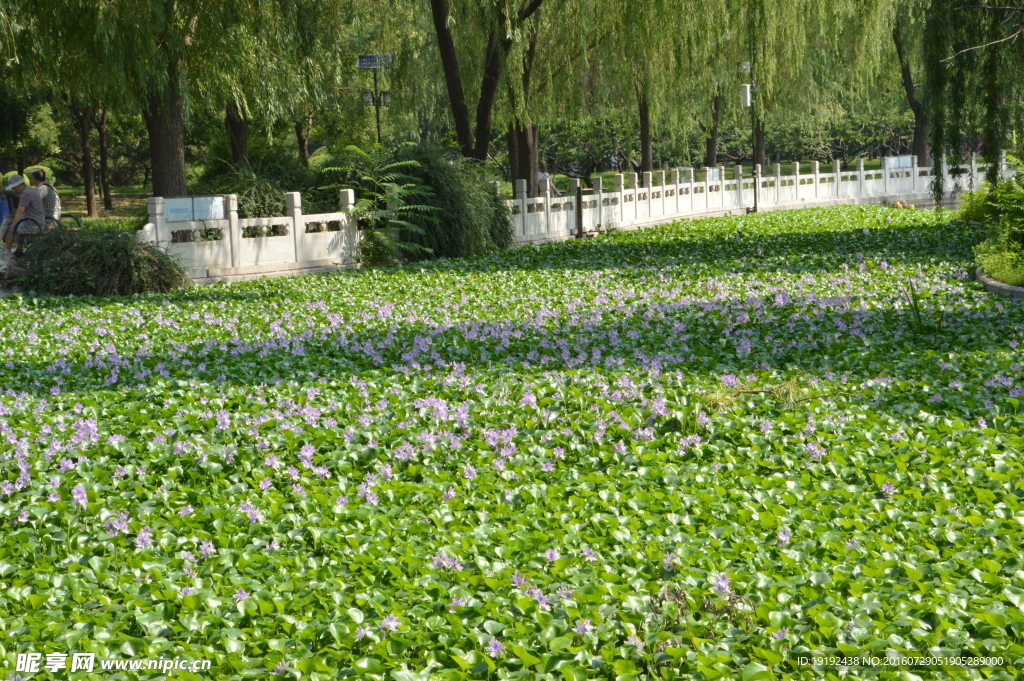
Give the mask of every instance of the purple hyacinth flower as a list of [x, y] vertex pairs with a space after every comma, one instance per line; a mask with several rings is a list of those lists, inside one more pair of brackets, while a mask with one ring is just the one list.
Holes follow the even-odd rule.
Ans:
[[84, 508], [87, 506], [88, 502], [87, 493], [84, 487], [80, 483], [72, 489], [72, 497], [74, 501]]
[[730, 580], [725, 573], [721, 573], [714, 579], [713, 586], [716, 592], [721, 596], [726, 596], [731, 593]]
[[575, 633], [581, 636], [591, 633], [594, 629], [590, 619], [578, 619], [576, 626], [571, 630]]
[[500, 657], [504, 654], [505, 646], [500, 641], [492, 638], [487, 647], [487, 654], [495, 659]]

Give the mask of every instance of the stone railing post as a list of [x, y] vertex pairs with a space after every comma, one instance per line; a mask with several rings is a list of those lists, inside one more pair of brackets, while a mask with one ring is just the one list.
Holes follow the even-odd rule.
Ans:
[[527, 180], [523, 179], [518, 179], [514, 181], [514, 199], [519, 205], [519, 213], [521, 228], [521, 234], [517, 235], [519, 237], [525, 237], [527, 232], [528, 220], [527, 221], [528, 195], [527, 191], [528, 185]]
[[228, 232], [227, 236], [229, 244], [231, 266], [236, 268], [241, 266], [241, 230], [239, 226], [238, 207], [237, 195], [233, 194], [229, 194], [224, 197], [226, 213], [228, 222]]
[[859, 198], [865, 195], [865, 182], [864, 159], [858, 157], [856, 167], [858, 178], [858, 190], [857, 192]]
[[347, 215], [347, 221], [343, 224], [344, 235], [342, 260], [351, 263], [357, 262], [360, 258], [360, 247], [362, 235], [358, 228], [357, 218], [353, 213], [356, 201], [354, 189], [340, 189], [339, 194], [339, 211]]
[[678, 168], [674, 168], [669, 171], [668, 184], [673, 188], [673, 200], [671, 204], [672, 208], [671, 209], [673, 214], [678, 214], [680, 201], [679, 196], [680, 173]]
[[303, 247], [305, 226], [302, 222], [302, 211], [301, 194], [298, 192], [289, 192], [285, 194], [286, 204], [286, 216], [290, 218], [292, 225], [294, 249], [295, 254], [294, 259], [295, 262], [301, 262], [306, 259]]
[[170, 235], [167, 233], [164, 209], [164, 197], [150, 197], [148, 200], [149, 223], [154, 224], [154, 239], [156, 243], [166, 243], [170, 241]]
[[744, 206], [743, 197], [743, 192], [744, 176], [742, 164], [736, 164], [734, 167], [734, 178], [736, 182], [736, 200], [737, 206], [742, 207]]
[[355, 194], [353, 189], [341, 189], [339, 192], [339, 200], [340, 212], [348, 213], [354, 209], [355, 201]]
[[883, 190], [885, 195], [888, 196], [890, 188], [890, 176], [891, 172], [888, 161], [889, 157], [881, 157], [881, 163], [883, 182]]
[[663, 187], [665, 183], [665, 174], [664, 170], [654, 171], [653, 178], [653, 182], [652, 186], [658, 186]]
[[815, 160], [811, 162], [811, 171], [813, 175], [814, 187], [814, 195], [817, 199], [819, 195], [820, 169], [819, 162]]
[[916, 193], [918, 188], [919, 180], [919, 173], [918, 158], [916, 154], [912, 155], [912, 159], [911, 176], [912, 181], [911, 185], [912, 189], [912, 192]]
[[[566, 228], [569, 236], [576, 234], [577, 238], [582, 233], [581, 226], [583, 222], [582, 207], [582, 199], [581, 182], [579, 178], [570, 178], [568, 191], [566, 196], [572, 200], [573, 210], [573, 218], [571, 226], [567, 223]], [[563, 210], [565, 206], [563, 203]]]
[[603, 178], [597, 177], [592, 180], [593, 188], [593, 195], [595, 200], [597, 211], [597, 226], [603, 226], [603, 200], [602, 196], [603, 188]]

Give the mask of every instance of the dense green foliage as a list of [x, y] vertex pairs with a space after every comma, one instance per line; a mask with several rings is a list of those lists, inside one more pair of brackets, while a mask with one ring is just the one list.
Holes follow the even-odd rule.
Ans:
[[1024, 174], [1019, 173], [1012, 179], [1003, 181], [996, 185], [984, 184], [979, 190], [965, 194], [961, 201], [961, 217], [966, 220], [985, 223], [988, 230], [985, 240], [976, 247], [976, 263], [985, 273], [1000, 281], [1013, 285], [1024, 285]]
[[1003, 660], [974, 670], [896, 667], [851, 670], [846, 678], [1017, 678], [1022, 662], [1021, 431], [1022, 302], [989, 295], [966, 275], [981, 228], [947, 224], [943, 213], [851, 207], [700, 220], [587, 240], [517, 249], [479, 258], [210, 287], [128, 300], [0, 298], [0, 325], [4, 329], [0, 437], [13, 448], [1, 463], [0, 620], [8, 624], [2, 656], [12, 670], [16, 652], [95, 652], [101, 657], [185, 657], [211, 660], [212, 671], [180, 678], [420, 679], [821, 679], [844, 675], [798, 662], [802, 655], [946, 650]]
[[[976, 2], [972, 0], [932, 0], [928, 8], [925, 59], [932, 121], [931, 140], [937, 157], [944, 153], [951, 165], [964, 165], [968, 160], [967, 153], [979, 148], [987, 160], [996, 161], [1012, 144], [1015, 130], [1022, 123], [1021, 77], [1024, 72], [1024, 62], [1017, 40], [1024, 30], [1020, 6], [1001, 2]], [[994, 171], [990, 170], [988, 181], [998, 181]], [[943, 190], [940, 183], [935, 192]]]
[[120, 220], [116, 224], [91, 226], [83, 229], [53, 228], [36, 237], [26, 251], [24, 261], [25, 272], [13, 281], [27, 290], [43, 295], [67, 295], [126, 296], [141, 293], [159, 293], [190, 285], [187, 272], [175, 259], [152, 245], [138, 240], [134, 231], [126, 230]]
[[496, 189], [488, 180], [483, 168], [476, 163], [460, 157], [454, 157], [439, 149], [405, 145], [395, 150], [396, 158], [416, 161], [417, 165], [407, 171], [431, 191], [425, 198], [424, 202], [433, 207], [440, 220], [422, 221], [423, 234], [409, 234], [409, 239], [430, 249], [435, 256], [450, 258], [483, 255], [512, 245], [514, 236], [508, 204], [500, 198]]
[[435, 208], [425, 203], [432, 193], [430, 188], [413, 175], [420, 167], [416, 160], [396, 158], [392, 150], [379, 145], [365, 151], [353, 145], [344, 150], [347, 165], [323, 168], [322, 175], [326, 178], [341, 178], [344, 183], [324, 186], [322, 190], [330, 192], [353, 187], [356, 199], [352, 210], [361, 232], [360, 245], [364, 262], [373, 265], [386, 264], [404, 255], [427, 256], [434, 254], [431, 249], [408, 239], [426, 236], [422, 223], [435, 224], [439, 222]]

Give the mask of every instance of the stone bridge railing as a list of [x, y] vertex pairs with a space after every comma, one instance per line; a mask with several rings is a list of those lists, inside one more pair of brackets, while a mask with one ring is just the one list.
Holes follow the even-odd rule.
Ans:
[[[354, 266], [359, 262], [359, 234], [352, 210], [356, 199], [352, 190], [340, 191], [338, 212], [304, 215], [300, 193], [287, 193], [285, 216], [239, 219], [235, 195], [177, 199], [149, 198], [149, 221], [139, 236], [166, 249], [188, 267], [193, 280], [200, 282], [311, 272]], [[629, 229], [685, 218], [747, 211], [754, 207], [754, 179], [737, 168], [733, 179], [726, 179], [724, 168], [679, 172], [614, 175], [612, 186], [606, 188], [599, 177], [593, 189], [580, 190], [578, 179], [571, 180], [571, 190], [566, 196], [526, 197], [526, 181], [517, 181], [515, 198], [509, 201], [517, 242], [523, 244], [562, 240], [588, 233], [612, 229]], [[855, 170], [841, 171], [837, 164], [825, 171], [814, 161], [806, 174], [796, 162], [790, 175], [782, 175], [778, 164], [758, 180], [758, 210], [766, 210], [852, 203], [879, 203], [903, 200], [920, 205], [931, 203], [933, 169], [918, 167], [912, 157], [884, 158], [881, 170], [865, 170], [860, 160]], [[967, 189], [978, 184], [987, 167], [972, 161], [963, 174], [946, 173], [945, 187]]]

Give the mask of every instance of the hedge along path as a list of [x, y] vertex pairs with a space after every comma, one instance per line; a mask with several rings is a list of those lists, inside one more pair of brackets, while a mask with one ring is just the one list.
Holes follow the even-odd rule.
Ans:
[[[220, 286], [122, 299], [3, 299], [0, 316], [8, 341], [1, 353], [0, 480], [0, 619], [8, 630], [3, 657], [13, 667], [17, 652], [94, 652], [102, 657], [179, 656], [209, 659], [219, 679], [271, 672], [294, 678], [617, 678], [822, 678], [824, 671], [798, 662], [812, 652], [952, 649], [966, 656], [1003, 657], [987, 670], [904, 668], [922, 678], [1015, 678], [1020, 652], [1021, 553], [1020, 302], [989, 295], [967, 276], [977, 229], [948, 223], [949, 213], [842, 207], [703, 220], [471, 259]], [[911, 279], [917, 294], [917, 319], [908, 299]]]

